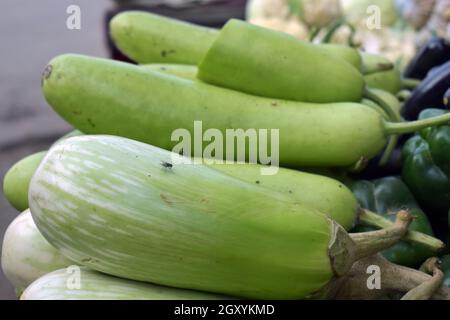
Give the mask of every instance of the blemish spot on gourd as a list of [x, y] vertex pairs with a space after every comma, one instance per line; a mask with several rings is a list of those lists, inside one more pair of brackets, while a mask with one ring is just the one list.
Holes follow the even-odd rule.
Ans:
[[174, 202], [171, 200], [166, 196], [162, 194], [160, 194], [161, 199], [167, 204], [170, 206], [172, 206]]
[[272, 107], [277, 107], [278, 105], [278, 103], [274, 102], [271, 103]]
[[166, 57], [167, 55], [175, 53], [176, 51], [172, 49], [168, 50], [163, 50], [161, 51], [161, 55], [162, 57]]
[[260, 181], [258, 180], [254, 183], [259, 184], [260, 184]]
[[165, 168], [169, 169], [173, 168], [173, 165], [170, 163], [163, 161], [162, 160], [161, 165]]
[[87, 122], [91, 125], [91, 127], [95, 128], [96, 126], [90, 118], [87, 118]]
[[41, 86], [43, 86], [44, 82], [44, 80], [47, 80], [51, 75], [53, 70], [53, 66], [51, 65], [47, 65], [44, 69], [42, 73], [41, 82]]

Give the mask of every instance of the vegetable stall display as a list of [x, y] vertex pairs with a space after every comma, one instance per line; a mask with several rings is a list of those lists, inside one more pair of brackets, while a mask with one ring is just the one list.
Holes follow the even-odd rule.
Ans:
[[[446, 245], [434, 235], [427, 218], [428, 211], [421, 208], [423, 200], [412, 179], [404, 178], [411, 192], [398, 176], [372, 181], [354, 180], [373, 158], [388, 160], [401, 135], [419, 132], [411, 139], [423, 139], [433, 157], [434, 164], [444, 171], [449, 162], [444, 144], [450, 113], [438, 112], [407, 122], [401, 119], [402, 104], [397, 98], [403, 89], [416, 87], [418, 80], [403, 78], [400, 68], [384, 57], [365, 53], [349, 46], [330, 44], [315, 44], [232, 19], [219, 31], [149, 14], [131, 11], [120, 14], [111, 21], [111, 34], [118, 47], [139, 65], [74, 54], [63, 54], [52, 59], [45, 68], [42, 77], [42, 92], [49, 105], [77, 130], [58, 140], [47, 150], [27, 157], [15, 164], [5, 176], [3, 187], [6, 198], [21, 214], [12, 222], [5, 235], [2, 254], [2, 269], [23, 300], [46, 299], [169, 299], [204, 300], [227, 299], [450, 299], [450, 290], [445, 284], [446, 270], [441, 271], [438, 256]], [[225, 159], [226, 145], [222, 145], [222, 157], [212, 158], [187, 152], [174, 152], [173, 131], [182, 128], [195, 137], [195, 123], [200, 120], [203, 130], [212, 129], [224, 135], [228, 129], [279, 130], [279, 167], [274, 175], [260, 175], [269, 166], [262, 159], [260, 145], [256, 149], [258, 156], [251, 162], [249, 145], [244, 149], [246, 158]], [[367, 288], [367, 267], [374, 264], [381, 268], [383, 289], [372, 291]], [[81, 274], [82, 290], [66, 287], [68, 268], [76, 268]], [[416, 171], [406, 155], [403, 169], [409, 178]], [[436, 193], [434, 202], [445, 201], [446, 186], [441, 196]], [[278, 146], [271, 141], [267, 151], [273, 155]], [[229, 160], [223, 164], [211, 160]], [[408, 141], [405, 149], [413, 149]], [[208, 141], [201, 141], [202, 150]]]

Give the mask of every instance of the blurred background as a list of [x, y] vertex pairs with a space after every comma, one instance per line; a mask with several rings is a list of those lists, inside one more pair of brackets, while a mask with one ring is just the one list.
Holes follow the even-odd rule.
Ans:
[[[0, 180], [16, 161], [36, 151], [45, 150], [57, 138], [71, 130], [70, 126], [58, 117], [45, 102], [40, 89], [41, 72], [51, 58], [62, 53], [79, 53], [126, 60], [109, 42], [107, 28], [108, 19], [121, 10], [142, 9], [204, 25], [219, 28], [230, 18], [246, 19], [252, 23], [288, 33], [301, 39], [327, 40], [337, 43], [349, 43], [371, 53], [381, 53], [402, 67], [406, 66], [414, 56], [417, 50], [434, 36], [449, 38], [450, 0], [249, 0], [132, 0], [126, 1], [98, 0], [94, 1], [82, 0], [1, 0], [0, 8]], [[0, 198], [0, 243], [8, 225], [18, 213], [7, 202], [2, 194]], [[70, 5], [78, 5], [81, 10], [81, 30], [69, 30], [65, 24], [69, 15], [66, 11]], [[371, 29], [367, 24], [367, 8], [374, 3], [381, 12], [380, 26]], [[0, 299], [16, 299], [14, 291], [0, 271]]]
[[[46, 103], [40, 91], [40, 75], [47, 62], [54, 56], [66, 52], [84, 53], [99, 56], [107, 56], [105, 40], [102, 33], [104, 13], [111, 4], [108, 0], [87, 1], [47, 0], [34, 1], [26, 0], [2, 0], [0, 6], [0, 124], [0, 177], [2, 178], [11, 165], [21, 158], [35, 151], [45, 150], [54, 139], [70, 130], [69, 126], [54, 113]], [[8, 225], [18, 213], [7, 202], [2, 194], [0, 198], [0, 242]], [[81, 30], [70, 30], [66, 29], [67, 7], [75, 2], [82, 7], [82, 19]], [[14, 291], [0, 271], [0, 299], [15, 299]]]

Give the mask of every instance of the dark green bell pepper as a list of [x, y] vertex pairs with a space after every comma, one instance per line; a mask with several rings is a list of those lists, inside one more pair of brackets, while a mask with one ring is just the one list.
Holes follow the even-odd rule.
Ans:
[[[402, 177], [421, 205], [447, 212], [450, 207], [450, 122], [449, 124], [433, 127], [422, 130], [406, 142], [403, 151], [403, 163]], [[419, 118], [424, 119], [439, 115], [446, 113], [446, 110], [436, 109], [426, 109], [420, 114]]]
[[[408, 210], [415, 218], [411, 225], [410, 230], [418, 231], [432, 236], [433, 232], [427, 217], [417, 203], [414, 197], [408, 188], [400, 178], [396, 177], [389, 177], [371, 181], [362, 180], [351, 183], [349, 186], [362, 207], [370, 210], [382, 216], [394, 221], [396, 216], [396, 212], [403, 209]], [[432, 251], [422, 245], [402, 241], [391, 248], [383, 252], [383, 255], [392, 262], [406, 266], [415, 267], [419, 265], [429, 257], [433, 255]], [[359, 226], [353, 231], [358, 232], [373, 230], [366, 227]]]

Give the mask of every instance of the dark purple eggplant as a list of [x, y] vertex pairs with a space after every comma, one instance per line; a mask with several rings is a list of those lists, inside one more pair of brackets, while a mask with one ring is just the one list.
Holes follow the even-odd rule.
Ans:
[[402, 116], [407, 120], [416, 120], [421, 111], [428, 108], [445, 108], [442, 97], [443, 97], [450, 86], [450, 60], [448, 62], [431, 70], [427, 76], [417, 88], [413, 92], [409, 99], [405, 103], [402, 109]]
[[449, 88], [446, 92], [444, 96], [444, 104], [448, 109], [450, 106], [450, 86]]
[[382, 153], [378, 156], [367, 163], [367, 167], [364, 168], [364, 170], [358, 173], [349, 173], [352, 178], [357, 179], [364, 179], [369, 180], [382, 178], [388, 176], [395, 176], [401, 174], [402, 164], [402, 146], [400, 142], [396, 149], [392, 153], [387, 164], [386, 165], [380, 166], [379, 162], [383, 154]]
[[430, 70], [435, 67], [444, 64], [450, 60], [450, 43], [444, 39], [437, 37], [433, 37], [416, 55], [405, 71], [404, 76], [406, 78], [420, 79], [421, 80], [425, 78]]

